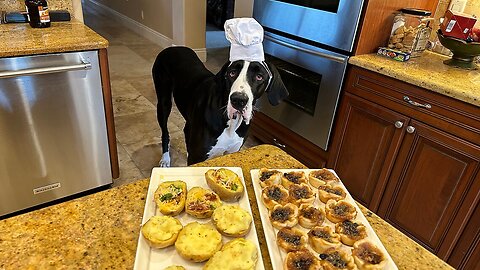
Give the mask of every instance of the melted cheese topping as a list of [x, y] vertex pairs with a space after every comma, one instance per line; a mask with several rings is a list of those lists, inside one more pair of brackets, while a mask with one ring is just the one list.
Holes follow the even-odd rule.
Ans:
[[248, 240], [242, 238], [238, 238], [226, 243], [224, 247], [211, 258], [205, 266], [203, 270], [222, 270], [226, 269], [249, 270], [254, 269], [258, 259], [258, 253], [256, 248], [254, 244]]
[[215, 210], [212, 217], [216, 226], [225, 233], [230, 234], [237, 234], [244, 231], [249, 230], [252, 219], [249, 213], [245, 210], [235, 205], [223, 205]]
[[182, 225], [174, 218], [167, 216], [154, 216], [148, 220], [142, 228], [142, 232], [143, 236], [153, 242], [160, 242], [168, 240], [175, 236], [182, 229]]
[[175, 243], [176, 247], [190, 252], [196, 254], [209, 254], [216, 251], [219, 244], [222, 240], [221, 234], [213, 227], [207, 224], [201, 224], [197, 222], [192, 222], [185, 226], [178, 237]]

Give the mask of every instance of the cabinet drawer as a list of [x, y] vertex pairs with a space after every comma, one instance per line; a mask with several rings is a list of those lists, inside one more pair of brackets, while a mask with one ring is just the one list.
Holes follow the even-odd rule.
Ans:
[[349, 92], [381, 105], [410, 117], [414, 118], [435, 127], [452, 133], [476, 144], [480, 144], [480, 112], [480, 108], [475, 106], [398, 80], [354, 66], [349, 68], [348, 76], [345, 87], [345, 91]]
[[256, 112], [250, 129], [250, 133], [264, 143], [272, 144], [277, 146], [294, 157], [305, 165], [310, 168], [324, 168], [327, 160], [327, 153], [320, 148], [272, 119], [261, 112]]

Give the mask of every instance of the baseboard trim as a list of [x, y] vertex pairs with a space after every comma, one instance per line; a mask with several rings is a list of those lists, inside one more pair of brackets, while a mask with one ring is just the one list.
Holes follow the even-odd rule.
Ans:
[[[162, 47], [162, 48], [166, 48], [171, 46], [175, 46], [172, 39], [144, 25], [117, 11], [94, 0], [86, 0], [93, 4], [100, 10], [112, 16], [124, 26], [145, 38]], [[202, 62], [206, 62], [207, 58], [207, 53], [206, 48], [193, 48], [193, 49]]]

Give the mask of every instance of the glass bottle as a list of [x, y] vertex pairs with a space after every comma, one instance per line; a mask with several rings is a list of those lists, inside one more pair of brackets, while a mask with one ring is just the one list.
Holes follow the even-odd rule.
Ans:
[[43, 28], [50, 27], [50, 19], [47, 2], [46, 0], [26, 0], [25, 3], [26, 8], [28, 17], [28, 20], [31, 27], [36, 28]]
[[392, 29], [388, 45], [389, 48], [399, 50], [403, 52], [410, 53], [412, 58], [418, 56], [425, 50], [427, 42], [429, 39], [431, 32], [430, 22], [434, 19], [430, 17], [431, 13], [430, 11], [410, 8], [405, 8], [400, 10], [400, 12], [395, 15]]

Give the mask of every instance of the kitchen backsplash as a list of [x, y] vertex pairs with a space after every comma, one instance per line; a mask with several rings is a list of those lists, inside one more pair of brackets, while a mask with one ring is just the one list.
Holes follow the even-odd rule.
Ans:
[[[71, 0], [47, 0], [48, 6], [50, 10], [66, 10], [70, 12], [73, 18], [74, 16], [72, 2]], [[0, 0], [0, 11], [21, 11], [25, 10], [25, 8], [24, 1], [18, 0]]]

